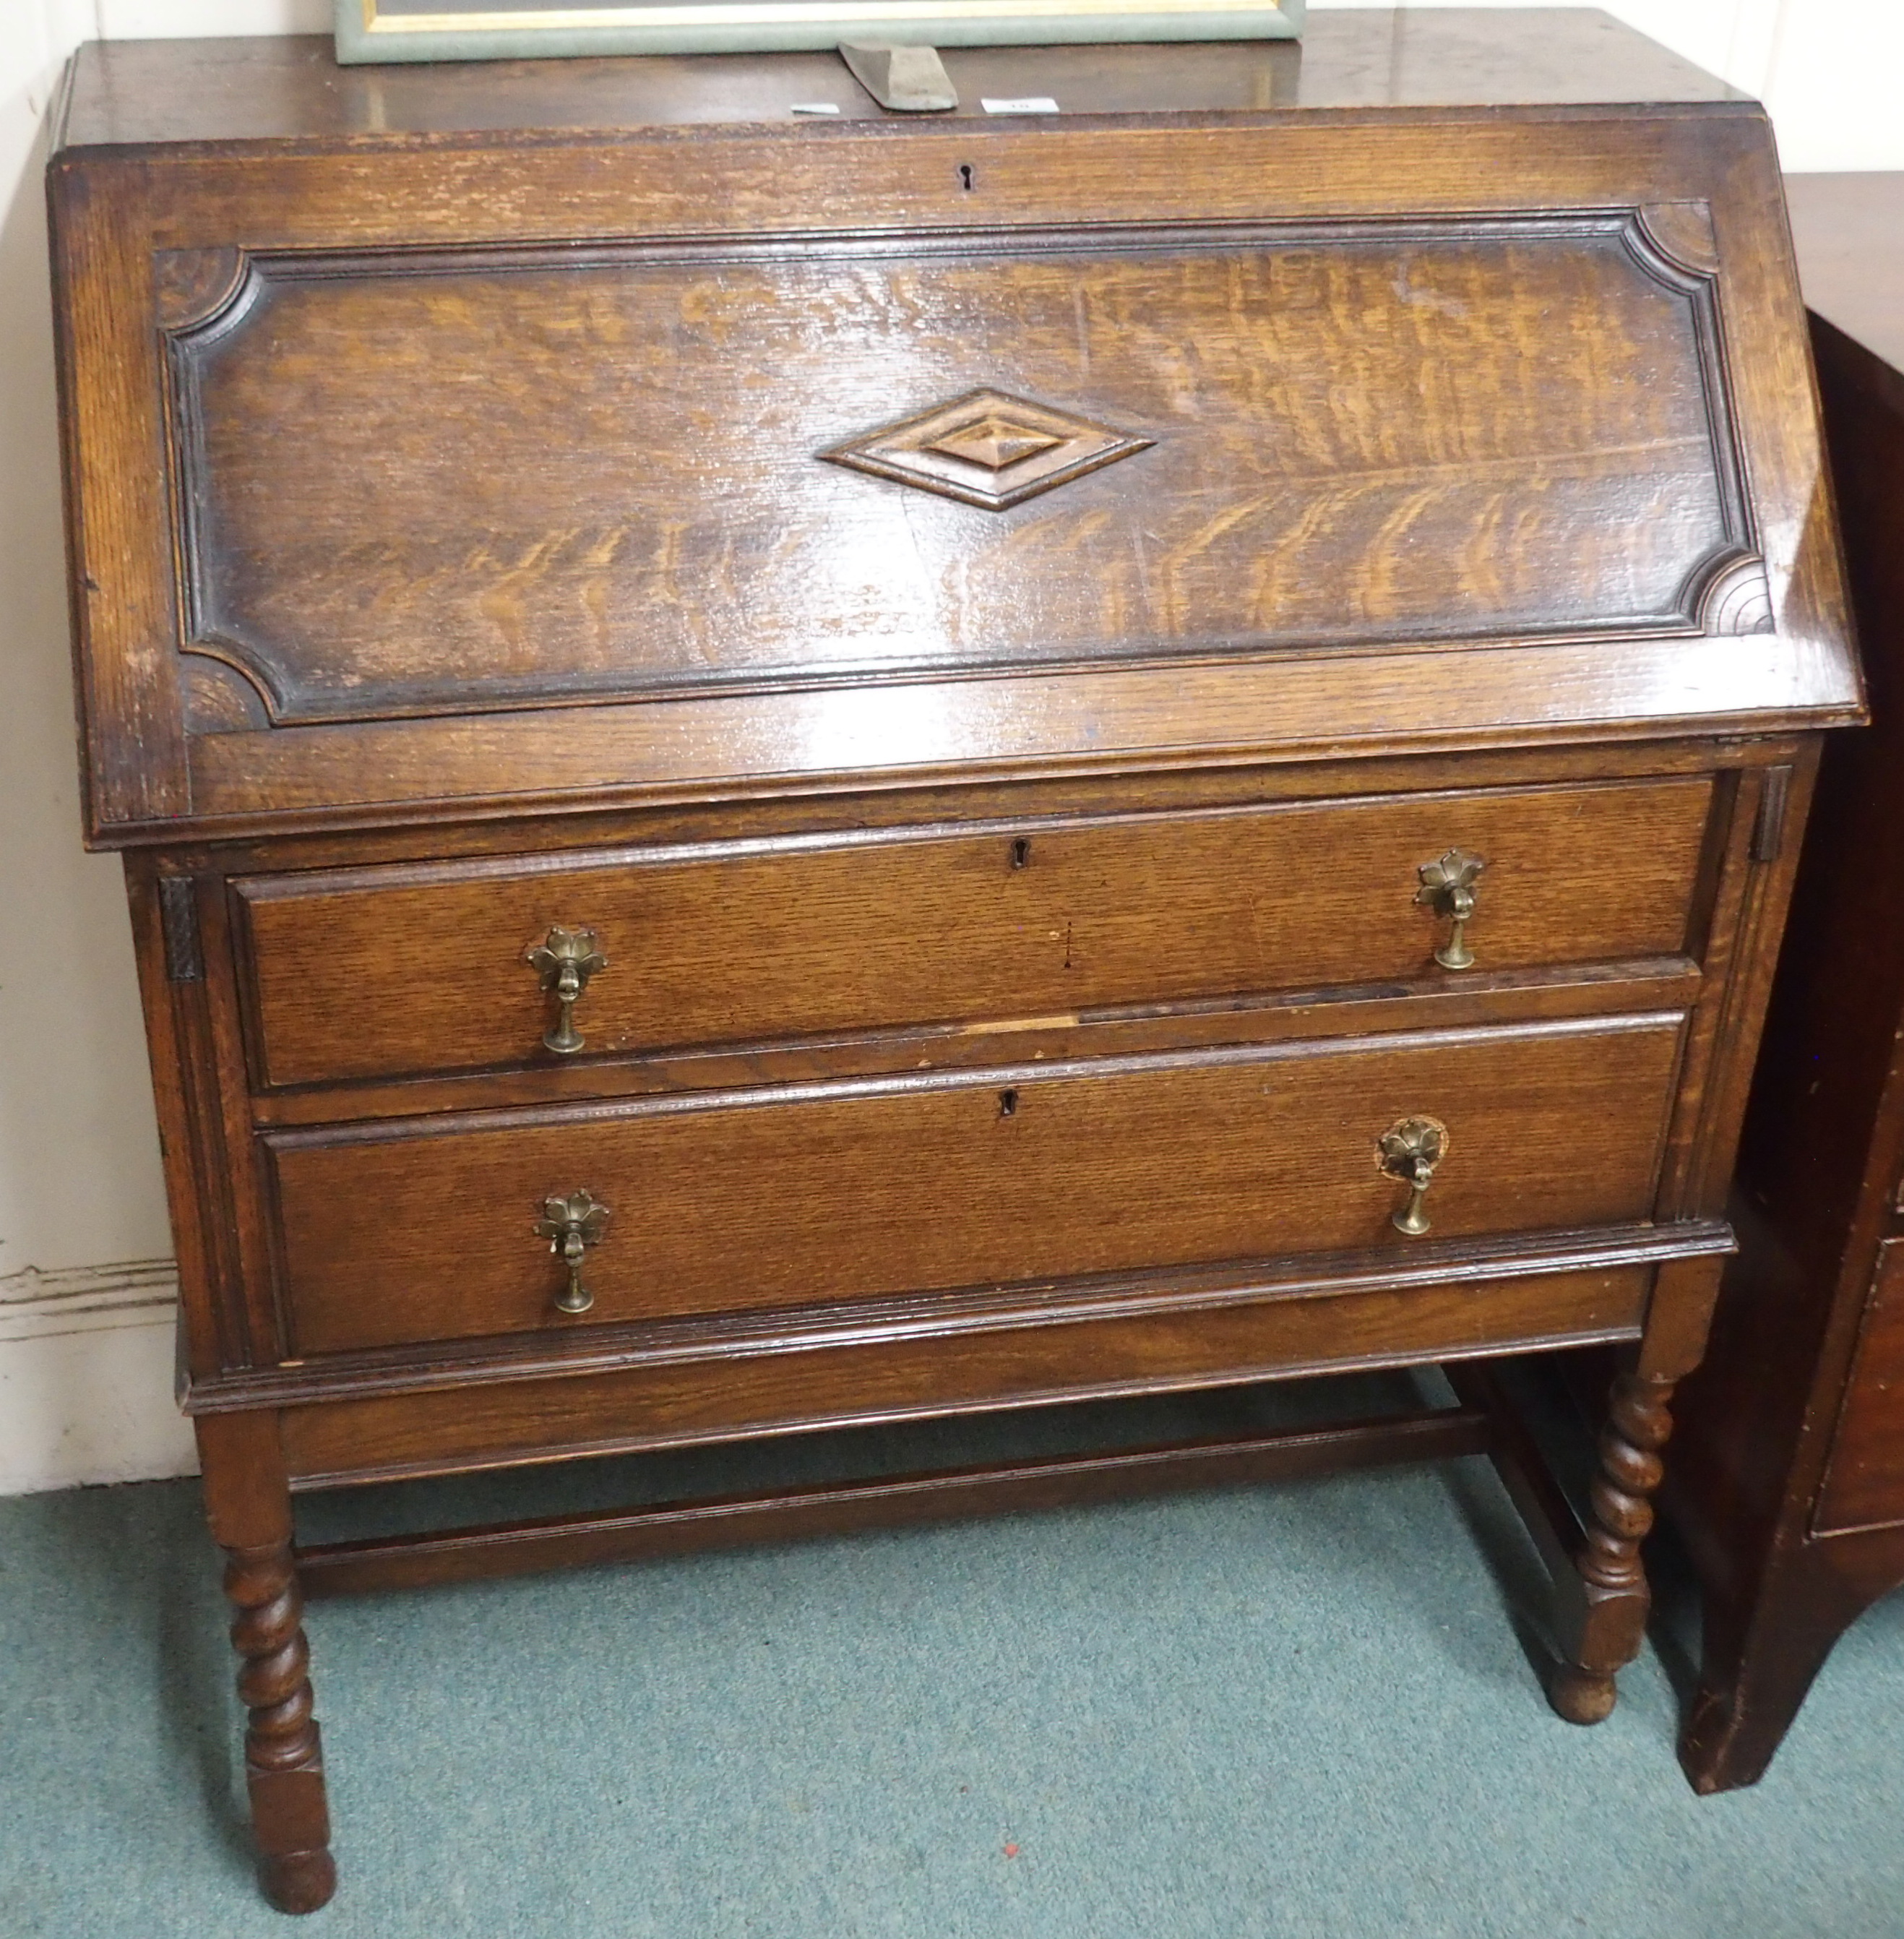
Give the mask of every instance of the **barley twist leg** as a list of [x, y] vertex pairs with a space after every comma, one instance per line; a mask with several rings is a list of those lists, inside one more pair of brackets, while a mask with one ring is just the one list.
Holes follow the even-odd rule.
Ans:
[[1599, 1438], [1597, 1470], [1591, 1486], [1584, 1540], [1576, 1560], [1580, 1594], [1562, 1636], [1562, 1659], [1549, 1685], [1550, 1700], [1562, 1718], [1583, 1724], [1603, 1721], [1617, 1700], [1614, 1673], [1638, 1654], [1651, 1600], [1640, 1548], [1654, 1520], [1652, 1499], [1664, 1474], [1660, 1452], [1672, 1430], [1668, 1404], [1675, 1382], [1662, 1377], [1623, 1371], [1614, 1382], [1607, 1423]]

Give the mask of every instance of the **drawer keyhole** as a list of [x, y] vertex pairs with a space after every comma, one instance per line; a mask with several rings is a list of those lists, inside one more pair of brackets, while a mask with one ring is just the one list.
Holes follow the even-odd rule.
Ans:
[[1002, 1089], [999, 1094], [999, 1115], [1002, 1119], [1014, 1116], [1017, 1109], [1019, 1094], [1015, 1088]]
[[1032, 845], [1030, 838], [1020, 837], [1014, 839], [1011, 845], [1011, 867], [1014, 871], [1021, 869], [1027, 866], [1030, 858]]

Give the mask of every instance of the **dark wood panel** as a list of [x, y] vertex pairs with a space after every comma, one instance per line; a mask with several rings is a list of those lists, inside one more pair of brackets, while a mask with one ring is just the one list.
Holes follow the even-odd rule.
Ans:
[[[1077, 1017], [1081, 1012], [1244, 993], [1422, 979], [1452, 987], [1528, 966], [1674, 955], [1683, 951], [1713, 790], [1703, 778], [1550, 790], [1452, 794], [1081, 823], [1030, 817], [972, 832], [896, 831], [881, 842], [848, 838], [276, 877], [241, 881], [264, 1082], [280, 1085], [562, 1060], [542, 1046], [557, 1011], [525, 955], [555, 927], [594, 933], [607, 966], [592, 976], [575, 1013], [592, 1056], [916, 1025]], [[1436, 968], [1450, 923], [1417, 899], [1423, 866], [1455, 848], [1484, 860], [1465, 934], [1475, 966], [1459, 973]]]
[[[567, 699], [853, 680], [899, 672], [1430, 638], [1769, 627], [1769, 594], [1745, 511], [1713, 336], [1710, 277], [1662, 254], [1640, 218], [1528, 216], [1510, 221], [1264, 230], [969, 234], [940, 240], [648, 245], [511, 254], [256, 259], [211, 321], [172, 336], [191, 640], [249, 677], [264, 717], [284, 723], [470, 712]], [[840, 446], [982, 388], [1002, 394], [975, 422], [1023, 426], [1002, 467], [957, 455], [950, 419], [913, 458], [929, 490], [818, 461]], [[947, 499], [943, 490], [1030, 490], [1077, 419], [1149, 447], [999, 512]], [[221, 695], [209, 728], [240, 726]]]
[[149, 366], [151, 252], [137, 209], [148, 186], [147, 171], [135, 163], [103, 164], [68, 196], [48, 239], [62, 403], [60, 421], [76, 690], [82, 720], [81, 770], [90, 821], [138, 820], [181, 816], [190, 808], [182, 699], [176, 677], [176, 597], [166, 495], [154, 486], [164, 471], [163, 395]]
[[[1708, 390], [1723, 362], [1756, 531], [1781, 534], [1766, 559], [1769, 612], [1782, 631], [1757, 648], [1676, 639], [1425, 654], [1064, 674], [837, 691], [713, 698], [670, 706], [600, 704], [446, 722], [369, 723], [294, 733], [259, 729], [263, 705], [243, 677], [199, 655], [190, 699], [211, 732], [191, 741], [190, 795], [155, 813], [125, 776], [184, 767], [181, 658], [159, 650], [148, 612], [172, 610], [170, 549], [154, 544], [151, 494], [133, 510], [91, 492], [75, 586], [87, 604], [92, 832], [111, 840], [169, 839], [219, 824], [291, 826], [322, 811], [446, 817], [478, 803], [590, 805], [783, 785], [1001, 775], [1054, 761], [1114, 767], [1198, 748], [1205, 759], [1434, 747], [1457, 732], [1471, 743], [1562, 740], [1583, 729], [1671, 735], [1697, 721], [1787, 726], [1856, 712], [1809, 428], [1788, 422], [1805, 379], [1784, 240], [1763, 227], [1776, 193], [1763, 126], [1731, 111], [1690, 118], [1612, 112], [1551, 121], [1491, 116], [1464, 125], [1458, 147], [1438, 147], [1401, 121], [1343, 126], [1300, 114], [1211, 132], [1160, 119], [837, 129], [817, 142], [780, 130], [711, 130], [685, 170], [678, 142], [631, 135], [608, 160], [540, 144], [275, 151], [269, 157], [202, 151], [127, 172], [115, 219], [140, 231], [148, 251], [341, 252], [625, 240], [634, 207], [652, 236], [875, 229], [1052, 227], [1110, 223], [1286, 222], [1635, 209], [1668, 282], [1697, 286], [1717, 260], [1729, 293], [1701, 352]], [[66, 356], [100, 456], [130, 475], [151, 463], [151, 406], [162, 387], [155, 323], [208, 281], [157, 273], [107, 285], [65, 239], [85, 234], [105, 164], [80, 150], [55, 158], [52, 193], [60, 250], [98, 284], [65, 303]], [[1029, 519], [1153, 457], [1148, 452], [996, 518]], [[1716, 257], [1701, 251], [1683, 211], [1707, 203]], [[957, 187], [975, 141], [985, 144], [976, 194]], [[146, 385], [138, 413], [111, 409], [110, 388]], [[1720, 598], [1714, 614], [1750, 615], [1756, 603]], [[478, 668], [466, 705], [492, 705]], [[905, 494], [949, 515], [995, 516]], [[111, 359], [111, 385], [95, 374], [96, 352]]]
[[1425, 1287], [1027, 1329], [964, 1341], [955, 1355], [932, 1340], [829, 1348], [721, 1365], [671, 1365], [488, 1387], [477, 1408], [467, 1392], [449, 1391], [287, 1408], [280, 1417], [291, 1472], [307, 1485], [725, 1438], [779, 1429], [904, 1419], [1036, 1402], [1237, 1383], [1278, 1374], [1384, 1365], [1636, 1335], [1653, 1280], [1650, 1267], [1534, 1276], [1474, 1286]]
[[823, 1038], [606, 1058], [587, 1055], [546, 1064], [265, 1091], [249, 1100], [256, 1125], [288, 1128], [439, 1112], [464, 1112], [884, 1075], [915, 1070], [990, 1068], [1004, 1059], [1027, 1064], [1306, 1038], [1316, 1042], [1409, 1029], [1460, 1028], [1696, 1007], [1708, 980], [1690, 957], [1674, 957], [1461, 978], [1436, 969], [1430, 978], [1021, 1018], [841, 1033]]
[[339, 811], [318, 827], [261, 838], [224, 829], [216, 841], [184, 839], [167, 845], [167, 866], [182, 872], [222, 872], [233, 876], [372, 866], [397, 862], [491, 858], [821, 834], [843, 835], [1023, 818], [1116, 816], [1151, 811], [1190, 811], [1338, 799], [1347, 783], [1357, 796], [1511, 787], [1550, 788], [1603, 780], [1649, 780], [1790, 763], [1809, 741], [1802, 734], [1755, 732], [1743, 735], [1471, 747], [1408, 756], [1364, 756], [1346, 772], [1339, 760], [1151, 763], [1128, 773], [1055, 772], [1027, 781], [941, 780], [918, 787], [874, 786], [824, 792], [795, 787], [764, 799], [741, 790], [706, 801], [681, 800], [631, 810], [606, 797], [582, 809], [516, 803], [506, 814], [482, 805], [426, 828], [400, 811], [367, 820], [361, 811]]
[[1426, 1116], [1446, 1125], [1451, 1149], [1430, 1193], [1435, 1231], [1444, 1235], [1625, 1222], [1650, 1210], [1682, 1021], [1671, 1014], [1316, 1046], [1292, 1046], [942, 1077], [914, 1083], [814, 1087], [506, 1116], [272, 1136], [294, 1352], [305, 1356], [391, 1342], [533, 1331], [559, 1322], [552, 1303], [567, 1280], [534, 1228], [546, 1196], [585, 1189], [612, 1208], [610, 1230], [584, 1273], [599, 1320], [768, 1307], [1209, 1260], [1406, 1243], [1388, 1222], [1407, 1195], [1378, 1168], [1377, 1140], [1398, 1119]]
[[637, 1366], [706, 1365], [844, 1345], [932, 1339], [954, 1354], [960, 1338], [1050, 1323], [1069, 1323], [1292, 1301], [1466, 1286], [1480, 1299], [1503, 1280], [1656, 1267], [1655, 1298], [1688, 1263], [1723, 1259], [1735, 1249], [1732, 1228], [1723, 1220], [1705, 1219], [1453, 1238], [1429, 1234], [1401, 1248], [1135, 1270], [1074, 1279], [785, 1308], [548, 1329], [538, 1333], [390, 1346], [192, 1378], [182, 1400], [188, 1413], [245, 1411], [586, 1374]]
[[[1680, 1752], [1690, 1779], [1703, 1792], [1753, 1782], [1764, 1771], [1838, 1635], [1875, 1597], [1904, 1578], [1898, 1527], [1845, 1528], [1904, 1520], [1904, 1473], [1893, 1449], [1904, 1411], [1862, 1383], [1893, 1378], [1896, 1326], [1886, 1236], [1898, 1231], [1891, 1199], [1904, 1160], [1904, 808], [1898, 782], [1904, 768], [1904, 379], [1869, 348], [1815, 315], [1812, 330], [1838, 502], [1871, 687], [1872, 729], [1828, 741], [1739, 1159], [1741, 1254], [1727, 1273], [1705, 1364], [1687, 1384], [1668, 1472], [1669, 1507], [1699, 1566], [1706, 1602], [1702, 1662]], [[1815, 301], [1881, 342], [1904, 255], [1876, 216], [1904, 184], [1879, 180], [1793, 178], [1794, 234]]]
[[1881, 1243], [1817, 1508], [1816, 1526], [1821, 1533], [1904, 1521], [1904, 1239], [1892, 1238]]
[[202, 736], [190, 742], [195, 806], [213, 823], [227, 817], [246, 830], [304, 826], [341, 811], [353, 823], [449, 819], [500, 806], [498, 776], [516, 778], [518, 811], [585, 798], [595, 808], [941, 783], [1152, 772], [1165, 760], [1207, 769], [1246, 761], [1312, 761], [1343, 748], [1392, 756], [1434, 752], [1456, 735], [1477, 749], [1571, 745], [1615, 717], [1626, 734], [1680, 735], [1693, 726], [1778, 734], [1862, 720], [1862, 689], [1820, 662], [1763, 637], [1501, 647], [1245, 665], [868, 686], [853, 690], [563, 708], [446, 723], [419, 720]]

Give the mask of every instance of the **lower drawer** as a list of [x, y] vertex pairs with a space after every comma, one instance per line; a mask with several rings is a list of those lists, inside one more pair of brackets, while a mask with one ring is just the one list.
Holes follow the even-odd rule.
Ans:
[[[1651, 1214], [1683, 1021], [1679, 1012], [1103, 1060], [1094, 1062], [284, 1132], [268, 1135], [282, 1243], [282, 1317], [293, 1356], [621, 1321], [774, 1308], [1188, 1264], [1410, 1244], [1392, 1222], [1409, 1194], [1380, 1167], [1382, 1136], [1404, 1119], [1438, 1121], [1446, 1144], [1425, 1202], [1434, 1231], [1444, 1237], [1636, 1222]], [[607, 1211], [581, 1265], [589, 1310], [571, 1320], [558, 1307], [570, 1280], [537, 1225], [550, 1196], [587, 1193]]]

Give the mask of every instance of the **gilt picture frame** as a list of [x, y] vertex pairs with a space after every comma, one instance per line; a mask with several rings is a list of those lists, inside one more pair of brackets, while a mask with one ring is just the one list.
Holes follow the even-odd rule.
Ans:
[[1300, 0], [336, 0], [336, 37], [338, 59], [350, 63], [829, 48], [843, 41], [893, 41], [942, 46], [1287, 38], [1300, 35], [1306, 2]]

